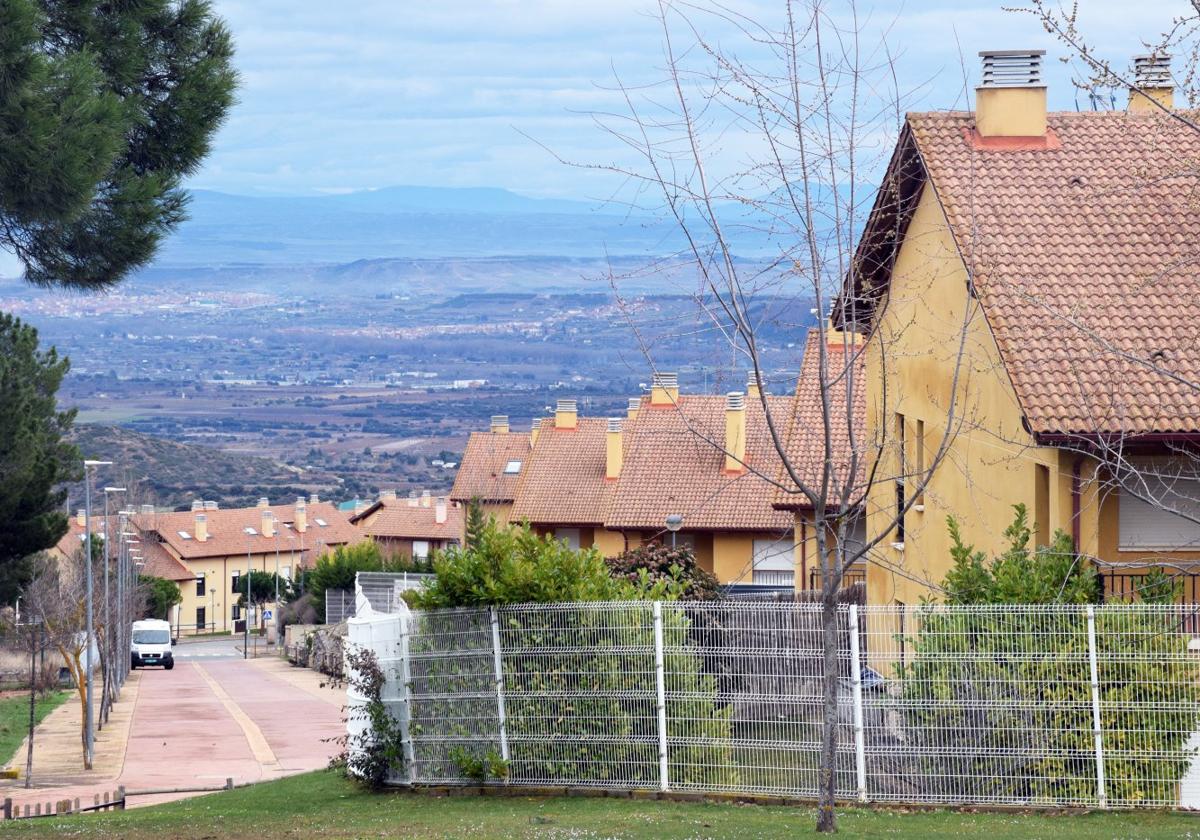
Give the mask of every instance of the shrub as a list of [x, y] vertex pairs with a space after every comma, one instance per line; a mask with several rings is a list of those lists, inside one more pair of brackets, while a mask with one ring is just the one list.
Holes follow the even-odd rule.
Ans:
[[607, 561], [613, 575], [634, 584], [642, 585], [662, 581], [682, 587], [677, 599], [692, 601], [714, 600], [721, 597], [721, 588], [715, 576], [703, 569], [697, 564], [693, 551], [687, 546], [669, 547], [654, 541], [625, 552], [617, 557]]
[[305, 574], [305, 585], [319, 621], [325, 622], [325, 592], [330, 589], [353, 589], [358, 571], [381, 571], [406, 572], [428, 571], [429, 564], [417, 562], [404, 557], [385, 556], [377, 543], [369, 539], [355, 544], [339, 546], [319, 558], [313, 568]]
[[[916, 781], [955, 775], [958, 798], [981, 800], [999, 797], [1043, 801], [1094, 802], [1096, 778], [1087, 624], [1083, 610], [939, 610], [930, 605], [920, 614], [911, 664], [902, 670], [907, 736], [920, 759], [908, 770]], [[1168, 611], [1129, 607], [1095, 610], [1102, 734], [1109, 800], [1127, 803], [1170, 801], [1191, 760], [1186, 743], [1199, 722], [1200, 668], [1187, 655], [1186, 642]], [[1028, 604], [1079, 605], [1095, 602], [1100, 592], [1090, 563], [1072, 553], [1070, 538], [1059, 531], [1052, 545], [1030, 550], [1025, 508], [1017, 505], [1006, 551], [988, 564], [982, 553], [963, 543], [957, 525], [950, 519], [954, 565], [944, 581], [948, 605]]]

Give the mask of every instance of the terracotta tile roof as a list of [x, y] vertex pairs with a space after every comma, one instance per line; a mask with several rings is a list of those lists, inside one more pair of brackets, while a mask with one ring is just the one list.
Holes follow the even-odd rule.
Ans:
[[[791, 528], [792, 516], [771, 506], [781, 462], [772, 442], [761, 403], [752, 397], [746, 400], [747, 421], [746, 472], [732, 475], [724, 472], [725, 456], [721, 448], [725, 433], [725, 397], [683, 395], [674, 407], [649, 408], [645, 399], [635, 421], [627, 427], [623, 465], [605, 524], [610, 529], [662, 530], [667, 514], [683, 514], [685, 530], [777, 530]], [[791, 397], [767, 397], [772, 417], [782, 435], [791, 411]]]
[[[141, 574], [177, 581], [190, 580], [195, 577], [187, 567], [159, 545], [157, 539], [147, 539], [143, 537], [139, 539], [145, 566], [140, 570]], [[82, 549], [84, 530], [77, 522], [76, 516], [71, 515], [68, 531], [56, 546], [56, 550], [67, 560], [74, 559]], [[109, 517], [109, 535], [116, 543], [119, 518], [114, 515]], [[104, 530], [104, 516], [93, 516], [93, 533], [102, 534]]]
[[[850, 344], [839, 334], [826, 334], [826, 376], [831, 428], [829, 436], [835, 469], [833, 487], [844, 487], [848, 470], [853, 466], [856, 473], [850, 485], [850, 501], [861, 496], [865, 479], [864, 466], [874, 452], [868, 451], [865, 426], [865, 359], [861, 353], [855, 354], [863, 346]], [[825, 430], [821, 399], [820, 352], [822, 332], [814, 329], [808, 335], [792, 413], [788, 423], [786, 449], [788, 461], [803, 481], [814, 487], [821, 486], [826, 455]], [[797, 485], [781, 464], [778, 489], [773, 502], [777, 508], [790, 510], [811, 508], [808, 499], [799, 493]], [[854, 460], [852, 447], [858, 449], [859, 457]], [[848, 366], [847, 350], [854, 363]]]
[[1196, 341], [1200, 314], [1200, 206], [1196, 201], [1200, 134], [1162, 115], [1097, 112], [1049, 114], [1048, 125], [1058, 142], [1050, 148], [977, 149], [972, 142], [973, 115], [963, 112], [910, 114], [906, 122], [974, 279], [985, 312], [1031, 430], [1036, 433], [1200, 433], [1200, 346]]
[[409, 506], [407, 500], [393, 499], [381, 499], [362, 512], [351, 516], [351, 521], [365, 534], [374, 538], [433, 540], [462, 540], [465, 523], [464, 509], [448, 504], [446, 508], [446, 522], [437, 524], [435, 503], [431, 503], [430, 507]]
[[[204, 543], [195, 538], [195, 512], [134, 514], [133, 521], [138, 529], [145, 532], [156, 532], [164, 543], [185, 560], [243, 555], [249, 550], [252, 554], [275, 553], [276, 537], [264, 537], [261, 532], [262, 508], [251, 507], [206, 511], [208, 538]], [[349, 522], [349, 515], [327, 502], [306, 504], [307, 530], [302, 534], [294, 529], [295, 505], [276, 505], [269, 508], [275, 515], [279, 550], [286, 553], [292, 548], [309, 552], [320, 544], [326, 547], [354, 543], [363, 540], [365, 535]], [[254, 534], [248, 535], [245, 528], [254, 528]], [[181, 536], [181, 531], [190, 536], [186, 539]], [[294, 543], [287, 539], [294, 536]]]
[[603, 525], [614, 483], [605, 480], [607, 449], [606, 444], [607, 420], [603, 418], [579, 418], [576, 429], [556, 429], [553, 417], [541, 420], [539, 434], [517, 492], [511, 518], [515, 521], [527, 520], [533, 524], [550, 525]]
[[484, 502], [510, 502], [514, 500], [517, 486], [521, 478], [521, 473], [510, 474], [505, 472], [506, 465], [512, 461], [520, 461], [523, 469], [530, 452], [530, 436], [525, 433], [476, 432], [471, 434], [459, 466], [454, 484], [450, 494], [452, 500], [465, 503], [476, 497]]

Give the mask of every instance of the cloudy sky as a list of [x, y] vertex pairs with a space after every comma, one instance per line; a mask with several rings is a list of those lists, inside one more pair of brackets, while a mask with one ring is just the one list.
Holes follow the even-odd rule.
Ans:
[[[613, 76], [631, 87], [663, 79], [662, 33], [651, 0], [463, 0], [435, 3], [409, 0], [216, 0], [215, 7], [234, 31], [243, 83], [239, 101], [205, 168], [190, 185], [246, 194], [310, 194], [406, 184], [442, 186], [500, 186], [533, 196], [593, 197], [606, 189], [598, 176], [557, 163], [539, 143], [576, 162], [603, 163], [621, 158], [621, 150], [595, 124], [591, 113], [621, 109]], [[883, 1], [858, 6], [869, 38], [888, 25], [902, 89], [918, 91], [915, 108], [963, 107], [962, 55], [973, 74], [979, 49], [1044, 47], [1054, 56], [1063, 54], [1032, 17], [1001, 10], [1021, 0], [909, 0], [904, 4]], [[1081, 0], [1082, 22], [1103, 54], [1119, 60], [1139, 50], [1138, 38], [1152, 38], [1188, 5], [1180, 0], [1142, 0], [1135, 17], [1124, 0]], [[1065, 67], [1050, 61], [1051, 107], [1068, 110], [1077, 106]], [[753, 54], [755, 48], [731, 28], [710, 21], [706, 33], [727, 48]], [[767, 22], [775, 21], [783, 2], [726, 0], [730, 6]]]

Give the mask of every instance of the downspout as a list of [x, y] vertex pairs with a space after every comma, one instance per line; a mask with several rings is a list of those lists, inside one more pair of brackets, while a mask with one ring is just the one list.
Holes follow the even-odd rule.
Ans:
[[1071, 482], [1072, 516], [1072, 530], [1073, 550], [1076, 555], [1080, 553], [1081, 535], [1081, 471], [1082, 457], [1077, 457], [1074, 461]]
[[801, 532], [801, 583], [802, 587], [808, 587], [807, 558], [807, 524], [802, 515], [800, 516]]

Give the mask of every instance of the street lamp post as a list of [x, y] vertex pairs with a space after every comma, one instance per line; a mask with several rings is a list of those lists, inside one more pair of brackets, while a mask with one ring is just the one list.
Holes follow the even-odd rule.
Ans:
[[84, 460], [85, 484], [85, 533], [86, 605], [86, 636], [85, 640], [86, 694], [84, 732], [86, 769], [92, 769], [94, 754], [94, 709], [93, 692], [94, 688], [92, 650], [94, 642], [93, 585], [91, 506], [91, 468], [112, 465], [111, 461]]
[[105, 629], [104, 642], [108, 660], [104, 669], [104, 696], [101, 704], [100, 727], [107, 720], [115, 688], [115, 682], [113, 672], [114, 646], [115, 640], [111, 614], [110, 569], [111, 560], [109, 522], [110, 513], [109, 498], [112, 493], [124, 493], [126, 488], [105, 486], [103, 490], [104, 496], [104, 613]]
[[129, 661], [129, 642], [128, 637], [130, 618], [128, 567], [128, 555], [131, 545], [136, 544], [136, 533], [128, 529], [132, 511], [123, 509], [120, 513], [119, 527], [120, 531], [117, 559], [117, 596], [118, 610], [116, 647], [119, 653], [116, 662], [120, 684], [123, 684], [128, 673]]
[[681, 529], [683, 522], [683, 516], [680, 514], [671, 514], [666, 517], [665, 523], [667, 530], [671, 533], [672, 545], [673, 550], [676, 546], [676, 538], [677, 532]]
[[249, 622], [251, 590], [250, 590], [251, 554], [251, 541], [248, 533], [247, 536], [247, 567], [245, 591], [245, 608], [243, 616], [244, 628], [244, 650], [243, 648], [244, 659], [248, 659], [249, 635]]

